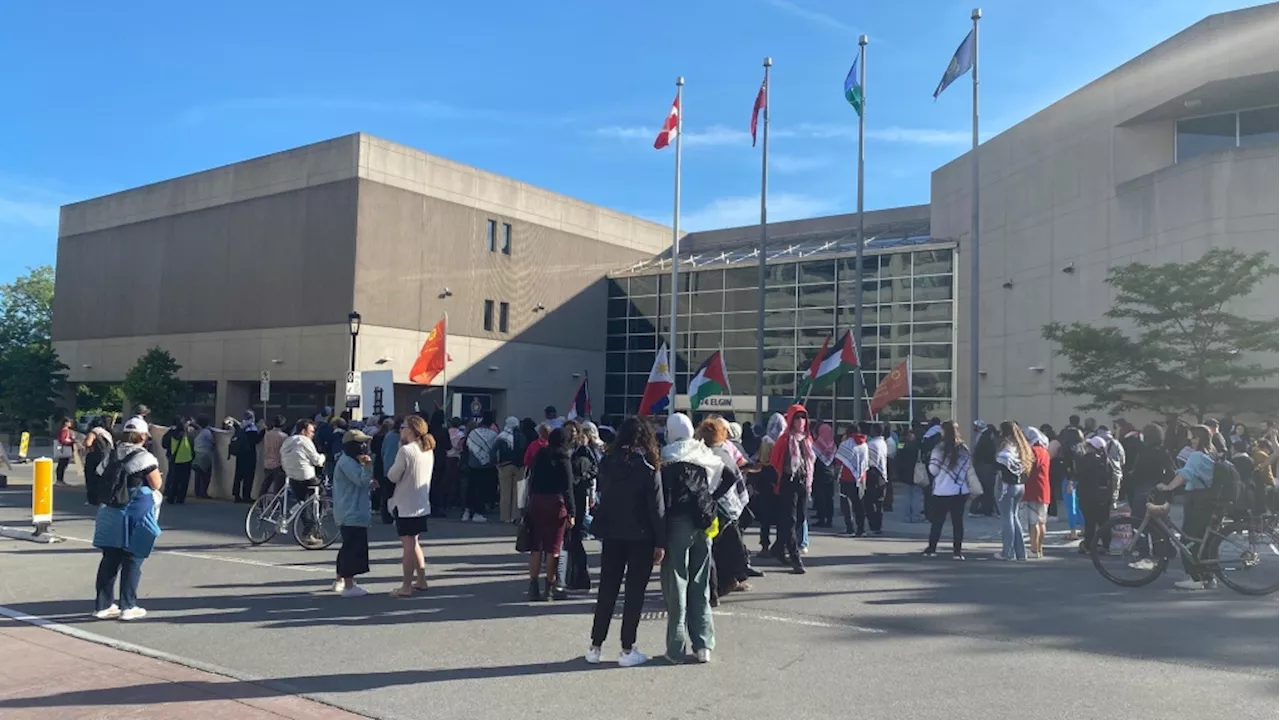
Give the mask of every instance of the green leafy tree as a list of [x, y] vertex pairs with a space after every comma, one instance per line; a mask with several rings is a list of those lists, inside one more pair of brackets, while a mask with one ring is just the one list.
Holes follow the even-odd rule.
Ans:
[[58, 404], [67, 379], [66, 366], [59, 361], [51, 342], [52, 308], [54, 273], [52, 266], [41, 266], [30, 270], [10, 283], [0, 285], [0, 409], [7, 424], [40, 427], [60, 411]]
[[158, 347], [153, 347], [147, 351], [127, 373], [123, 385], [123, 391], [134, 404], [140, 403], [148, 405], [152, 412], [152, 418], [167, 418], [171, 416], [183, 399], [187, 391], [187, 384], [175, 377], [181, 367], [168, 352]]
[[78, 412], [88, 414], [119, 414], [123, 412], [124, 391], [121, 384], [93, 383], [91, 384], [78, 384], [76, 391], [76, 407]]
[[16, 347], [24, 347], [36, 342], [47, 341], [51, 338], [52, 314], [52, 303], [54, 292], [54, 270], [52, 266], [47, 265], [29, 269], [28, 273], [7, 284], [0, 285], [0, 349], [6, 350]]
[[[1228, 405], [1255, 381], [1276, 377], [1276, 366], [1258, 361], [1264, 357], [1275, 360], [1278, 345], [1277, 319], [1253, 320], [1241, 317], [1231, 306], [1278, 272], [1267, 252], [1247, 254], [1234, 249], [1216, 248], [1195, 262], [1152, 265], [1133, 263], [1111, 269], [1107, 281], [1116, 291], [1115, 303], [1106, 316], [1122, 325], [1048, 324], [1042, 333], [1070, 363], [1070, 371], [1059, 374], [1059, 392], [1091, 398], [1080, 410], [1104, 410], [1117, 415], [1137, 408], [1161, 414], [1191, 415], [1201, 419], [1214, 410], [1233, 409]], [[1274, 409], [1274, 397], [1266, 403]]]

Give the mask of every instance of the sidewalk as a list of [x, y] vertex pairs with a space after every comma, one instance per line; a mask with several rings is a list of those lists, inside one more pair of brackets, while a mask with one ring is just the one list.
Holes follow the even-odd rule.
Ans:
[[131, 653], [5, 618], [0, 618], [0, 715], [8, 720], [83, 719], [129, 718], [143, 720], [151, 718], [262, 720], [276, 719], [355, 720], [361, 716], [262, 686]]

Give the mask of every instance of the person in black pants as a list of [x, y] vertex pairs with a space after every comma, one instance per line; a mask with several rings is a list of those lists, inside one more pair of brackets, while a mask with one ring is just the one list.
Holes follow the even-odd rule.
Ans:
[[964, 510], [970, 494], [970, 482], [973, 458], [967, 447], [960, 438], [958, 426], [953, 420], [942, 424], [941, 439], [929, 454], [927, 468], [932, 481], [932, 501], [929, 509], [931, 526], [928, 544], [923, 557], [934, 557], [945, 520], [949, 515], [952, 521], [953, 545], [953, 559], [964, 560], [962, 549], [964, 530]]
[[812, 441], [808, 432], [808, 415], [803, 405], [796, 404], [789, 408], [786, 419], [786, 431], [777, 439], [771, 454], [771, 463], [780, 476], [778, 512], [778, 542], [773, 546], [772, 557], [782, 564], [789, 564], [798, 575], [805, 572], [798, 545], [798, 533], [801, 523], [805, 522], [815, 457]]
[[257, 446], [263, 437], [257, 426], [255, 414], [252, 410], [246, 410], [243, 415], [243, 422], [237, 425], [228, 448], [228, 459], [235, 459], [233, 487], [233, 496], [235, 503], [252, 503], [252, 494], [257, 462]]
[[618, 594], [625, 577], [620, 666], [635, 666], [648, 660], [635, 645], [645, 594], [654, 565], [663, 561], [667, 537], [658, 445], [653, 427], [643, 420], [630, 417], [619, 429], [614, 443], [600, 462], [597, 485], [599, 500], [594, 509], [592, 531], [602, 542], [600, 578], [591, 634], [591, 645], [586, 655], [587, 662], [594, 664], [600, 661], [602, 646], [607, 637]]

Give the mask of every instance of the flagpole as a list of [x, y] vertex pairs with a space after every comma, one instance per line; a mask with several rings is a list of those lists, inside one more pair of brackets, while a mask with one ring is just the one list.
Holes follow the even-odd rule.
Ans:
[[971, 151], [972, 183], [971, 255], [970, 296], [970, 376], [969, 380], [971, 397], [970, 408], [970, 427], [974, 427], [980, 416], [979, 405], [980, 317], [980, 203], [979, 162], [978, 156], [979, 144], [979, 24], [982, 14], [981, 8], [975, 8], [970, 15], [973, 23], [972, 102], [972, 147]]
[[[864, 229], [864, 197], [865, 117], [867, 105], [866, 80], [866, 47], [868, 43], [868, 36], [864, 34], [859, 37], [859, 82], [862, 98], [858, 126], [857, 209], [857, 230], [855, 290], [855, 349], [859, 352], [858, 367], [862, 368], [862, 360], [860, 352], [860, 343], [863, 331], [864, 305], [863, 281]], [[862, 401], [865, 394], [865, 387], [860, 371], [855, 382], [855, 394], [854, 419], [856, 423], [863, 419]]]
[[758, 286], [756, 376], [755, 419], [756, 424], [763, 423], [764, 403], [763, 397], [764, 373], [765, 284], [767, 251], [767, 205], [770, 98], [769, 82], [772, 60], [769, 56], [763, 59], [765, 104], [763, 109], [764, 119], [762, 150], [761, 197], [760, 222], [760, 241], [758, 263]]
[[449, 335], [447, 310], [444, 314], [444, 337], [443, 341], [444, 359], [442, 371], [442, 405], [447, 418], [452, 417], [452, 412], [448, 406], [448, 374], [447, 365], [449, 357], [448, 350], [448, 339]]
[[[682, 97], [684, 79], [681, 75], [676, 81], [677, 89], [676, 103], [677, 107], [677, 118], [675, 148], [675, 168], [673, 222], [671, 306], [670, 328], [671, 350], [673, 357], [672, 370], [676, 370], [677, 364], [673, 359], [678, 358], [677, 326], [678, 310], [678, 267], [680, 224], [681, 168], [681, 152], [683, 132], [683, 121], [684, 111]], [[673, 382], [668, 395], [668, 415], [675, 414], [675, 402], [677, 384]]]

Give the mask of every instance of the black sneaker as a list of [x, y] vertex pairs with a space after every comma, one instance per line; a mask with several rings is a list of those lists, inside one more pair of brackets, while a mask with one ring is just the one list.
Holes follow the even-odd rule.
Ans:
[[927, 550], [922, 553], [922, 557], [927, 558], [933, 558], [937, 557], [936, 551], [931, 550]]
[[542, 598], [542, 594], [539, 580], [531, 580], [529, 583], [527, 599], [533, 601], [540, 601]]
[[551, 589], [547, 594], [546, 600], [551, 601], [561, 601], [569, 599], [569, 595], [566, 589], [563, 586], [555, 585]]
[[798, 556], [793, 559], [793, 561], [791, 564], [792, 569], [795, 574], [806, 574], [806, 569], [801, 560]]
[[746, 571], [747, 577], [759, 578], [765, 576], [765, 572], [757, 569], [751, 566], [748, 566]]

